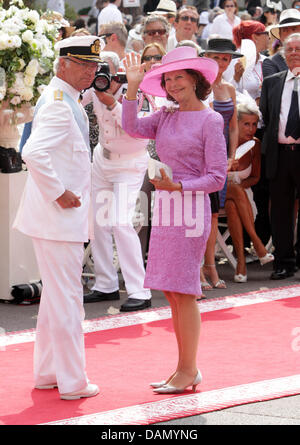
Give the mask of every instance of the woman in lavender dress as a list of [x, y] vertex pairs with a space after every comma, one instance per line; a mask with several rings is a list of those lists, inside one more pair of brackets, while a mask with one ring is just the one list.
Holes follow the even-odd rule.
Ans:
[[[128, 82], [127, 95], [123, 101], [123, 127], [132, 137], [144, 137], [156, 140], [156, 147], [160, 160], [172, 168], [173, 174], [172, 180], [163, 169], [160, 170], [162, 178], [152, 181], [156, 189], [155, 204], [145, 282], [145, 287], [162, 290], [171, 306], [173, 323], [178, 346], [179, 356], [176, 371], [166, 380], [152, 385], [158, 393], [179, 393], [191, 385], [194, 389], [202, 380], [201, 374], [197, 367], [197, 352], [200, 329], [200, 315], [196, 299], [201, 294], [200, 277], [200, 266], [210, 230], [211, 212], [208, 193], [222, 189], [225, 181], [227, 166], [226, 145], [223, 133], [223, 118], [203, 103], [217, 74], [218, 66], [213, 60], [197, 57], [196, 50], [190, 47], [181, 47], [171, 51], [164, 57], [160, 66], [153, 68], [145, 75], [138, 55], [127, 55], [125, 63]], [[171, 110], [164, 107], [159, 111], [148, 117], [138, 119], [136, 113], [137, 108], [136, 95], [139, 86], [144, 92], [157, 96], [167, 96], [177, 103], [178, 107]]]

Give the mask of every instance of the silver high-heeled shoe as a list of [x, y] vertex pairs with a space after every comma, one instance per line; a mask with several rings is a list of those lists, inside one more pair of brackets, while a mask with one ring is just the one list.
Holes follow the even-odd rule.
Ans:
[[234, 274], [234, 282], [239, 283], [243, 283], [247, 282], [247, 275], [240, 274], [236, 274], [235, 276]]
[[267, 253], [264, 257], [260, 257], [259, 259], [261, 266], [262, 266], [268, 263], [273, 261], [274, 260], [274, 256], [270, 253]]
[[200, 370], [198, 370], [197, 374], [193, 381], [189, 384], [182, 388], [178, 388], [174, 386], [167, 384], [161, 387], [156, 388], [155, 387], [154, 392], [161, 394], [176, 394], [183, 393], [188, 387], [192, 386], [192, 389], [194, 393], [196, 390], [197, 385], [201, 383], [202, 379], [202, 376]]
[[150, 383], [150, 386], [153, 388], [159, 388], [165, 385], [166, 385], [167, 381], [165, 380], [164, 380], [160, 382], [156, 382]]

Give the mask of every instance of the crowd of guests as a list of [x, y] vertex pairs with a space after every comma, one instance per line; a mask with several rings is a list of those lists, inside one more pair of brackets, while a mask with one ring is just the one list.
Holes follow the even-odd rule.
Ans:
[[[193, 6], [181, 1], [163, 0], [147, 1], [143, 8], [122, 8], [120, 0], [111, 1], [97, 0], [90, 9], [88, 19], [79, 18], [68, 27], [62, 28], [62, 37], [85, 35], [99, 35], [105, 43], [103, 55], [105, 61], [109, 62], [113, 73], [124, 70], [124, 60], [129, 52], [139, 53], [146, 72], [155, 64], [160, 64], [164, 56], [176, 47], [190, 46], [196, 49], [198, 56], [211, 58], [218, 63], [219, 72], [204, 103], [223, 115], [228, 162], [228, 175], [223, 191], [210, 193], [211, 211], [211, 229], [201, 270], [202, 291], [226, 287], [225, 281], [219, 277], [215, 257], [219, 217], [226, 215], [237, 264], [233, 279], [238, 283], [247, 282], [245, 250], [246, 246], [256, 255], [262, 265], [274, 260], [272, 238], [269, 185], [269, 179], [266, 175], [266, 149], [260, 150], [265, 131], [263, 117], [259, 108], [263, 80], [267, 76], [287, 69], [283, 48], [284, 41], [290, 34], [300, 32], [300, 2], [295, 0], [289, 10], [283, 2], [267, 1], [263, 7], [260, 1], [246, 1], [245, 8], [239, 11], [236, 0], [207, 2], [195, 1]], [[147, 222], [139, 232], [139, 243], [131, 232], [123, 233], [124, 240], [132, 237], [131, 260], [121, 261], [122, 271], [128, 293], [132, 296], [122, 310], [133, 310], [150, 307], [151, 292], [142, 291], [143, 273], [142, 263], [146, 263], [151, 227], [151, 193], [154, 189], [143, 166], [141, 172], [144, 182], [138, 180], [136, 186], [148, 195]], [[113, 82], [114, 92], [86, 94], [83, 102], [90, 120], [90, 142], [92, 153], [98, 145], [107, 147], [107, 138], [111, 136], [112, 144], [119, 145], [122, 137], [116, 139], [109, 126], [121, 125], [119, 120], [121, 111], [120, 98], [125, 90]], [[117, 276], [112, 265], [105, 271], [111, 251], [111, 239], [106, 249], [103, 244], [103, 234], [100, 235], [101, 246], [94, 241], [93, 257], [96, 261], [96, 286], [85, 298], [85, 302], [119, 298]], [[144, 94], [141, 100], [140, 110], [142, 115], [151, 114], [169, 103], [167, 99]], [[291, 275], [296, 269], [277, 257], [271, 278], [276, 279]], [[158, 159], [154, 140], [144, 141], [151, 157]], [[237, 158], [238, 147], [253, 140], [252, 147], [241, 157]], [[118, 234], [114, 233], [121, 259], [125, 241], [120, 241]], [[134, 270], [140, 271], [139, 286], [135, 283], [131, 292]], [[109, 110], [105, 124], [99, 103]], [[297, 219], [297, 199], [296, 195], [293, 228]], [[119, 179], [115, 178], [111, 183], [114, 188]], [[300, 264], [300, 248], [296, 260]], [[111, 110], [109, 93], [113, 98]], [[135, 147], [136, 140], [128, 140]], [[129, 174], [124, 180], [129, 184]], [[103, 259], [103, 252], [107, 253], [107, 258]], [[142, 246], [142, 257], [139, 251]]]

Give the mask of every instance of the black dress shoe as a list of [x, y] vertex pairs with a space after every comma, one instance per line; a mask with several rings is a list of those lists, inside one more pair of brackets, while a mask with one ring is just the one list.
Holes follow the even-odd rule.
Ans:
[[106, 293], [95, 290], [85, 295], [84, 296], [84, 303], [97, 302], [102, 301], [115, 300], [119, 300], [120, 298], [119, 292], [118, 290], [110, 293]]
[[151, 307], [151, 299], [142, 300], [144, 299], [142, 299], [128, 298], [126, 302], [122, 304], [120, 308], [120, 312], [127, 312], [140, 310], [145, 309]]
[[270, 279], [275, 280], [279, 280], [284, 279], [289, 277], [294, 276], [294, 271], [289, 270], [285, 269], [277, 269], [273, 271], [270, 277]]

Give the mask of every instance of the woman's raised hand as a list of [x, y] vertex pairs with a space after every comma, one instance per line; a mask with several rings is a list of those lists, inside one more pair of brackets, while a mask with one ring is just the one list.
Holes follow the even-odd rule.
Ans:
[[124, 64], [126, 71], [126, 75], [128, 83], [128, 90], [132, 89], [132, 88], [137, 90], [140, 84], [144, 77], [145, 71], [144, 72], [145, 67], [145, 63], [141, 64], [141, 55], [132, 52], [127, 54], [124, 60]]

